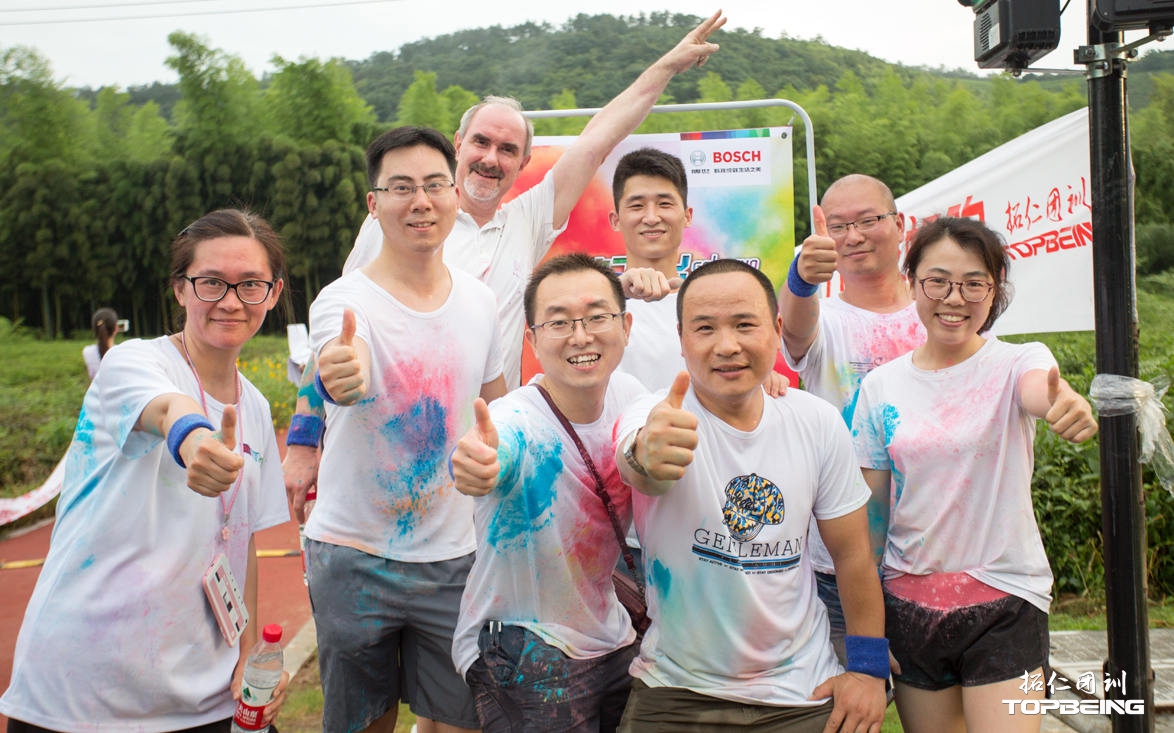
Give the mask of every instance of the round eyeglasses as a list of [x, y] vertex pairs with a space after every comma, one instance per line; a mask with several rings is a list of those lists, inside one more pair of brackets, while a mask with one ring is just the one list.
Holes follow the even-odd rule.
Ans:
[[883, 220], [888, 217], [897, 215], [897, 212], [890, 212], [885, 214], [863, 217], [857, 220], [848, 222], [827, 225], [827, 230], [830, 236], [835, 237], [841, 237], [846, 235], [850, 227], [854, 227], [857, 231], [862, 233], [867, 232], [873, 229]]
[[419, 185], [400, 183], [393, 184], [386, 187], [373, 187], [371, 191], [387, 193], [396, 199], [409, 199], [415, 196], [418, 190], [423, 189], [427, 196], [432, 199], [441, 197], [453, 190], [455, 183], [451, 181], [432, 181]]
[[592, 334], [601, 333], [608, 329], [616, 318], [620, 317], [623, 313], [600, 313], [581, 318], [569, 319], [556, 319], [531, 326], [535, 330], [542, 329], [553, 338], [567, 338], [572, 335], [576, 323], [581, 323], [586, 333]]
[[964, 301], [973, 303], [982, 302], [987, 298], [995, 284], [982, 280], [969, 280], [961, 282], [953, 281], [939, 277], [927, 277], [918, 280], [922, 290], [926, 297], [936, 301], [943, 301], [948, 298], [956, 285]]
[[248, 305], [257, 305], [265, 302], [275, 283], [271, 281], [254, 279], [231, 283], [219, 278], [204, 276], [190, 277], [182, 274], [180, 278], [189, 281], [192, 285], [195, 296], [200, 300], [206, 302], [218, 302], [226, 296], [229, 289], [233, 290], [241, 302]]

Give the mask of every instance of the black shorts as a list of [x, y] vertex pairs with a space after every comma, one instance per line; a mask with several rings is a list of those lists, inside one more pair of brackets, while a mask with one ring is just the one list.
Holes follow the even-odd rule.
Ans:
[[1049, 643], [1047, 614], [1021, 598], [1009, 595], [992, 601], [945, 610], [933, 609], [885, 592], [886, 635], [890, 644], [890, 650], [901, 667], [901, 675], [894, 675], [894, 681], [924, 690], [940, 690], [959, 685], [969, 687], [994, 683], [1016, 678], [1047, 665]]

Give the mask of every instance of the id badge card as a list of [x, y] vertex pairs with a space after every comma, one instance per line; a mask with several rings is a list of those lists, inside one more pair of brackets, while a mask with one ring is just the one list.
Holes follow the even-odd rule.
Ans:
[[249, 621], [248, 612], [238, 585], [224, 554], [219, 553], [206, 571], [203, 578], [203, 587], [210, 606], [222, 634], [229, 646], [235, 646]]

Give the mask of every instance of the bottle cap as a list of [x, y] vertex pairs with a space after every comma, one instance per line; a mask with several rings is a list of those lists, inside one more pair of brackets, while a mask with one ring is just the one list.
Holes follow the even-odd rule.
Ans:
[[276, 643], [280, 641], [283, 634], [283, 630], [281, 626], [277, 624], [269, 624], [263, 627], [262, 633], [263, 639], [266, 642]]

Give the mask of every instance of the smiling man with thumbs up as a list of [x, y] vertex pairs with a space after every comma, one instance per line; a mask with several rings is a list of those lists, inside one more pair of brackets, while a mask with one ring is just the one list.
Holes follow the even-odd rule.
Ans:
[[453, 647], [453, 661], [473, 690], [483, 731], [615, 731], [630, 688], [628, 668], [635, 651], [633, 623], [616, 596], [610, 574], [622, 552], [617, 533], [626, 532], [631, 520], [631, 493], [619, 478], [614, 459], [613, 426], [622, 409], [646, 391], [633, 376], [615, 372], [628, 340], [631, 318], [624, 310], [624, 292], [615, 272], [587, 255], [575, 254], [553, 259], [537, 268], [524, 293], [527, 334], [543, 373], [488, 407], [476, 403], [476, 424], [459, 442], [451, 460], [457, 489], [475, 497], [477, 557], [469, 576]]
[[[686, 728], [692, 731], [878, 731], [885, 706], [884, 678], [889, 674], [881, 591], [869, 548], [866, 511], [869, 491], [858, 471], [848, 430], [834, 408], [799, 389], [771, 399], [762, 387], [780, 345], [781, 328], [773, 286], [765, 275], [745, 263], [727, 259], [705, 264], [693, 272], [679, 291], [677, 309], [681, 345], [687, 367], [668, 391], [642, 398], [625, 412], [617, 428], [617, 460], [623, 479], [632, 485], [634, 521], [645, 551], [650, 627], [630, 671], [635, 680], [620, 730], [636, 732]], [[827, 614], [817, 598], [814, 577], [805, 554], [811, 518], [815, 519], [837, 564], [851, 640], [847, 672], [839, 665], [829, 640]]]
[[475, 729], [478, 724], [469, 690], [452, 670], [450, 653], [462, 589], [473, 560], [472, 500], [456, 491], [448, 471], [448, 454], [458, 439], [473, 423], [473, 400], [491, 400], [504, 393], [495, 298], [486, 285], [443, 262], [443, 243], [454, 225], [458, 196], [453, 183], [455, 156], [451, 144], [435, 130], [402, 126], [380, 136], [368, 147], [369, 211], [380, 223], [384, 241], [377, 259], [324, 288], [310, 310], [310, 341], [319, 363], [315, 384], [327, 407], [317, 506], [305, 528], [308, 584], [316, 620], [324, 702], [324, 730], [394, 730], [399, 701], [404, 699], [430, 732]]

